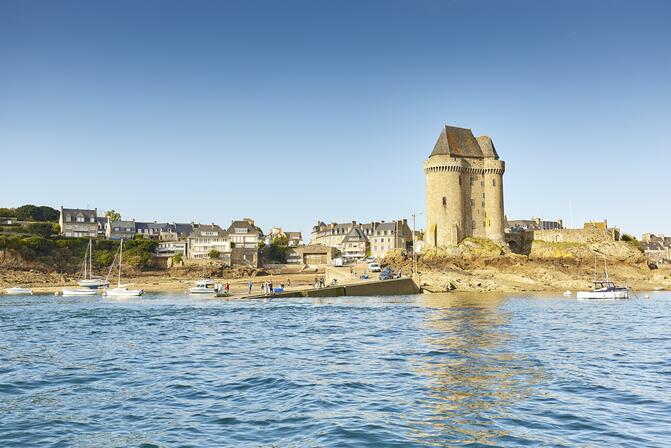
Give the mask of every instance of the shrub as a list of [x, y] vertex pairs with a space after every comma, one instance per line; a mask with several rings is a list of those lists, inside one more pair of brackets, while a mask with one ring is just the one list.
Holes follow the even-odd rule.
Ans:
[[221, 255], [219, 251], [214, 249], [211, 249], [208, 254], [209, 258], [214, 259], [219, 259], [220, 255]]
[[54, 228], [53, 224], [46, 222], [34, 222], [36, 223], [31, 223], [27, 225], [27, 232], [32, 234], [41, 236], [47, 238], [51, 236], [54, 232]]

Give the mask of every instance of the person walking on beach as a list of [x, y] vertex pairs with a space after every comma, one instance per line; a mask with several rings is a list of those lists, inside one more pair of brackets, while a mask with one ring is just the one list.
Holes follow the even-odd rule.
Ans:
[[224, 292], [228, 294], [230, 290], [230, 284], [227, 282], [225, 286]]
[[273, 294], [274, 290], [273, 289], [273, 284], [271, 280], [269, 283], [269, 293], [272, 294]]
[[251, 294], [252, 290], [253, 284], [251, 279], [249, 279], [248, 284], [248, 294]]

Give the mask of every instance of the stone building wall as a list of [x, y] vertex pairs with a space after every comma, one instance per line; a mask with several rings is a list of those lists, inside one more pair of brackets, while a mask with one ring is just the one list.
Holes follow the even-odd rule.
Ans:
[[503, 180], [505, 164], [500, 160], [489, 137], [481, 137], [475, 138], [470, 130], [446, 126], [443, 130], [430, 157], [424, 163], [424, 170], [426, 178], [426, 199], [427, 221], [425, 242], [428, 247], [436, 246], [443, 247], [456, 245], [465, 238], [471, 236], [491, 239], [502, 242], [504, 238]]

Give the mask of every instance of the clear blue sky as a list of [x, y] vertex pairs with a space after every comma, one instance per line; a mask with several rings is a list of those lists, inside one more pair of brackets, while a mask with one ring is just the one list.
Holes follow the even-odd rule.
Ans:
[[671, 209], [668, 205], [671, 115], [671, 2], [621, 1], [391, 1], [387, 2], [267, 1], [44, 1], [2, 0], [0, 10], [0, 206], [37, 205], [114, 208], [126, 218], [229, 223], [233, 218], [252, 217], [266, 230], [275, 225], [307, 232], [316, 221], [389, 220], [424, 211], [424, 176], [421, 168], [444, 123], [473, 128], [475, 135], [490, 134], [508, 169], [503, 182], [508, 218], [542, 217], [572, 219], [575, 224], [604, 217], [627, 232], [671, 232]]

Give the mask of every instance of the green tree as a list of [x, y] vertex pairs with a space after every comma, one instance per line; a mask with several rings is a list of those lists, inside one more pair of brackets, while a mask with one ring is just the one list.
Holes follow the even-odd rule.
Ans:
[[52, 222], [57, 221], [60, 215], [60, 211], [47, 206], [37, 206], [29, 204], [20, 206], [16, 210], [16, 215], [17, 219], [24, 221]]
[[55, 222], [59, 220], [60, 215], [60, 211], [48, 206], [39, 206], [36, 211], [36, 215], [34, 217], [35, 221], [51, 222]]
[[220, 255], [221, 255], [219, 251], [215, 249], [211, 249], [208, 254], [209, 258], [214, 259], [219, 259]]
[[25, 238], [21, 241], [24, 246], [33, 251], [36, 256], [41, 256], [50, 255], [55, 248], [56, 248], [56, 244], [52, 241], [42, 237], [36, 236]]
[[17, 219], [24, 221], [30, 221], [34, 220], [33, 216], [34, 216], [38, 208], [34, 205], [29, 204], [20, 206], [16, 209]]
[[117, 221], [121, 220], [121, 214], [112, 209], [106, 211], [104, 216], [110, 220], [111, 221]]
[[279, 235], [273, 238], [267, 252], [269, 260], [281, 263], [286, 263], [286, 253], [289, 249], [288, 244], [288, 237]]
[[15, 218], [17, 217], [17, 213], [15, 208], [0, 208], [0, 217]]
[[183, 258], [183, 254], [181, 253], [175, 253], [177, 254], [173, 255], [172, 260], [174, 264], [179, 264], [181, 263]]
[[28, 233], [41, 236], [41, 237], [48, 238], [54, 233], [54, 227], [52, 223], [46, 222], [37, 222], [28, 224], [27, 229]]

